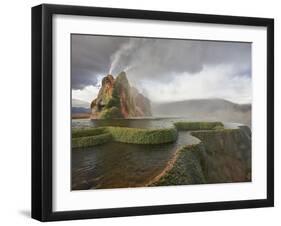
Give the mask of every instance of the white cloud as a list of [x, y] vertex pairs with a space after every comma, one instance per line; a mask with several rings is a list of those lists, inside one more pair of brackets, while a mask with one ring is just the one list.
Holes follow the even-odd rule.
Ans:
[[99, 90], [100, 87], [89, 85], [91, 86], [87, 86], [82, 89], [80, 89], [76, 90], [72, 89], [72, 99], [75, 99], [85, 101], [89, 103], [95, 98], [96, 98], [97, 94], [98, 94]]
[[[237, 103], [251, 103], [251, 77], [247, 75], [236, 74], [236, 68], [232, 65], [220, 65], [218, 66], [204, 66], [202, 70], [199, 73], [193, 74], [187, 72], [183, 73], [170, 75], [173, 79], [165, 83], [161, 82], [157, 82], [157, 80], [151, 80], [139, 78], [137, 81], [133, 80], [129, 82], [153, 102], [159, 102], [178, 101], [190, 99], [221, 98]], [[72, 90], [72, 98], [85, 101], [90, 103], [98, 94], [100, 87], [91, 85], [78, 90]], [[100, 85], [102, 77], [100, 75], [98, 84]], [[130, 76], [128, 73], [128, 77], [130, 81]]]
[[148, 81], [143, 81], [141, 84], [147, 95], [151, 101], [159, 102], [176, 101], [191, 99], [218, 98], [229, 100], [236, 103], [251, 103], [251, 77], [248, 75], [236, 75], [234, 66], [228, 65], [219, 65], [221, 66], [209, 67], [204, 66], [203, 70], [196, 74], [185, 73], [174, 75], [174, 80], [167, 83], [160, 83]]

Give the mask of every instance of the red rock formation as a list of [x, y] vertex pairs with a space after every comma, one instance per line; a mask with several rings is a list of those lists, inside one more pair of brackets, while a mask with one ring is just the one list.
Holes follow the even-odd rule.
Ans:
[[92, 113], [91, 118], [99, 118], [103, 119], [117, 118], [123, 118], [138, 117], [151, 116], [150, 102], [148, 98], [138, 92], [136, 88], [130, 86], [129, 82], [127, 79], [125, 72], [121, 72], [115, 79], [112, 75], [105, 76], [102, 80], [102, 86], [99, 92], [97, 97], [92, 101], [91, 106]]

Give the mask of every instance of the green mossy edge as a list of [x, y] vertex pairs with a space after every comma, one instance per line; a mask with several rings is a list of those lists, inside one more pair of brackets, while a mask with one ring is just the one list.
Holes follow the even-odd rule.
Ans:
[[[216, 157], [215, 153], [205, 146], [211, 147], [208, 144], [210, 140], [212, 140], [217, 136], [221, 137], [222, 133], [226, 136], [231, 136], [234, 141], [240, 141], [245, 138], [243, 138], [251, 135], [248, 130], [248, 127], [242, 127], [235, 129], [224, 129], [199, 131], [195, 131], [191, 132], [191, 135], [201, 140], [199, 144], [187, 145], [178, 149], [177, 152], [176, 159], [171, 169], [170, 169], [158, 179], [148, 186], [163, 186], [191, 184], [201, 184], [210, 183], [210, 179], [214, 183], [221, 183], [232, 182], [232, 180], [222, 177], [223, 178], [217, 177], [214, 181], [214, 178], [210, 178], [209, 171], [210, 164], [208, 159]], [[217, 149], [217, 152], [221, 153], [227, 156], [235, 155], [235, 152], [226, 152], [226, 151]], [[251, 162], [245, 162], [249, 165], [248, 172], [249, 178], [245, 179], [245, 181], [251, 181]]]
[[76, 138], [72, 138], [72, 148], [76, 148], [89, 147], [98, 145], [106, 143], [112, 140], [112, 137], [110, 133], [105, 133], [101, 134], [93, 136], [80, 137]]
[[[94, 146], [100, 144], [113, 140], [117, 142], [137, 144], [157, 144], [168, 143], [176, 141], [178, 133], [174, 127], [162, 129], [141, 129], [137, 128], [117, 127], [102, 127], [98, 128], [84, 129], [78, 130], [80, 129], [75, 129], [72, 133], [72, 148], [83, 147]], [[111, 139], [103, 139], [105, 134], [110, 134]], [[98, 141], [101, 139], [103, 141]]]
[[[86, 147], [93, 146], [105, 143], [112, 140], [118, 142], [136, 144], [157, 144], [170, 143], [176, 141], [178, 135], [178, 131], [187, 130], [224, 130], [223, 124], [220, 122], [191, 122], [184, 121], [180, 122], [175, 122], [173, 127], [170, 128], [156, 129], [130, 128], [126, 127], [110, 127], [112, 126], [104, 127], [93, 128], [73, 129], [72, 132], [72, 148], [82, 147]], [[111, 139], [109, 139], [108, 134], [111, 134]], [[105, 137], [101, 135], [107, 134]]]
[[180, 122], [175, 122], [174, 125], [179, 131], [190, 130], [214, 130], [223, 129], [224, 127], [223, 123], [221, 122], [194, 122], [182, 121], [178, 121]]
[[90, 128], [86, 128], [78, 129], [76, 128], [72, 129], [72, 138], [86, 137], [91, 136], [99, 135], [107, 132], [106, 129], [107, 128], [101, 127], [96, 128], [92, 128], [88, 127]]
[[202, 159], [200, 155], [200, 150], [202, 147], [202, 143], [198, 143], [200, 144], [188, 145], [183, 147], [178, 150], [177, 158], [171, 169], [169, 170], [161, 177], [156, 181], [148, 185], [150, 186], [168, 186], [172, 185], [195, 184], [205, 184], [206, 181], [202, 167]]
[[108, 131], [110, 132], [112, 136], [114, 141], [125, 143], [140, 144], [159, 144], [168, 143], [176, 141], [178, 134], [177, 130], [174, 127], [162, 129], [144, 129], [136, 128], [116, 127], [107, 127]]

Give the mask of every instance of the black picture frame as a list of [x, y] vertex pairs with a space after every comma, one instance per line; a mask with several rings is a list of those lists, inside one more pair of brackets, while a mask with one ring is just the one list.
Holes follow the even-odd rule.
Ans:
[[[211, 15], [169, 12], [136, 10], [126, 9], [73, 6], [43, 4], [32, 8], [32, 218], [42, 221], [48, 221], [113, 217], [173, 213], [203, 211], [266, 207], [274, 206], [274, 20], [266, 18], [240, 17], [234, 16]], [[267, 27], [267, 198], [265, 199], [217, 202], [186, 204], [177, 204], [154, 206], [84, 210], [79, 210], [56, 212], [52, 210], [52, 112], [52, 31], [52, 17], [56, 14], [124, 18], [188, 22], [256, 26]]]

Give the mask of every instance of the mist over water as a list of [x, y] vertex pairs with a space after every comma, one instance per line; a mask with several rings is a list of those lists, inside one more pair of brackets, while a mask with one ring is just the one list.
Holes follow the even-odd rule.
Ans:
[[240, 123], [251, 127], [251, 104], [239, 104], [228, 101], [221, 99], [198, 99], [196, 100], [190, 100], [174, 102], [156, 103], [151, 103], [152, 113], [154, 117], [179, 117], [184, 118], [191, 121], [218, 121]]

